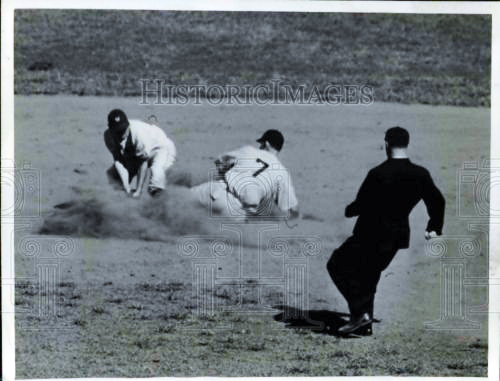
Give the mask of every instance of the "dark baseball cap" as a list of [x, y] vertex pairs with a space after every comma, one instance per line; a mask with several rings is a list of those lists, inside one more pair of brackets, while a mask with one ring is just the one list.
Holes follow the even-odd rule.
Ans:
[[269, 142], [270, 145], [278, 151], [280, 151], [284, 143], [284, 138], [280, 131], [273, 129], [269, 129], [262, 135], [263, 136], [256, 141], [260, 143]]
[[389, 147], [407, 147], [409, 143], [409, 134], [407, 130], [401, 127], [397, 126], [396, 127], [392, 127], [387, 130], [385, 136], [385, 141], [388, 143]]
[[129, 123], [128, 119], [126, 115], [122, 110], [118, 109], [113, 109], [108, 115], [108, 128], [114, 133], [121, 133], [125, 131], [128, 127]]

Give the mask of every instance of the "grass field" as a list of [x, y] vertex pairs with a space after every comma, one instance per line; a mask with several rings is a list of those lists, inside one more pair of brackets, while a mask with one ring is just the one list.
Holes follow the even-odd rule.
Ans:
[[[342, 339], [323, 331], [325, 323], [335, 327], [346, 319], [347, 307], [328, 277], [325, 266], [330, 254], [349, 234], [355, 221], [343, 218], [343, 207], [353, 199], [368, 169], [385, 159], [382, 136], [387, 126], [402, 125], [409, 129], [412, 138], [410, 152], [413, 161], [428, 168], [447, 200], [444, 234], [451, 238], [462, 235], [474, 236], [481, 248], [465, 259], [467, 276], [488, 277], [488, 237], [479, 231], [471, 231], [457, 209], [458, 194], [469, 211], [474, 202], [474, 194], [461, 190], [456, 177], [465, 162], [481, 161], [489, 157], [489, 109], [376, 103], [368, 107], [246, 106], [140, 106], [135, 98], [59, 96], [15, 96], [16, 161], [30, 164], [40, 175], [40, 204], [43, 218], [60, 212], [52, 206], [70, 201], [84, 205], [63, 221], [74, 230], [55, 224], [41, 236], [42, 220], [24, 229], [18, 224], [16, 260], [16, 364], [17, 378], [155, 376], [330, 376], [351, 375], [486, 376], [487, 364], [487, 313], [469, 313], [467, 318], [481, 324], [474, 330], [431, 331], [423, 323], [440, 319], [441, 260], [427, 255], [423, 234], [427, 218], [422, 204], [411, 214], [412, 236], [410, 249], [401, 251], [382, 277], [376, 298], [374, 336], [360, 339]], [[102, 140], [108, 111], [116, 106], [125, 109], [131, 118], [144, 119], [153, 112], [166, 132], [175, 140], [179, 154], [173, 174], [190, 174], [193, 183], [205, 181], [212, 166], [212, 158], [226, 150], [251, 142], [270, 126], [282, 130], [287, 139], [281, 157], [292, 176], [304, 218], [294, 230], [280, 224], [261, 236], [262, 245], [256, 244], [260, 225], [239, 227], [243, 234], [242, 241], [216, 260], [217, 279], [234, 281], [209, 293], [218, 307], [211, 313], [200, 316], [194, 271], [198, 259], [183, 255], [179, 243], [188, 236], [235, 236], [231, 231], [221, 232], [219, 222], [188, 206], [186, 188], [172, 184], [166, 197], [155, 203], [147, 196], [137, 202], [109, 188], [104, 173], [111, 160]], [[320, 250], [307, 261], [307, 289], [291, 290], [283, 285], [282, 259], [266, 245], [276, 234], [288, 238], [290, 255], [297, 253], [303, 241], [312, 237], [320, 242]], [[46, 245], [43, 253], [50, 256], [58, 238], [70, 243], [69, 254], [56, 261], [60, 276], [53, 290], [41, 289], [38, 270], [43, 262], [23, 240]], [[486, 286], [467, 287], [466, 308], [487, 304]], [[50, 292], [58, 308], [55, 314], [44, 318], [39, 309]], [[295, 319], [289, 303], [304, 294], [308, 301]], [[199, 253], [208, 254], [212, 249], [210, 238], [200, 240]], [[271, 286], [265, 280], [273, 276], [282, 280]], [[457, 255], [450, 247], [449, 256]]]
[[160, 78], [171, 84], [257, 84], [278, 78], [288, 85], [367, 84], [375, 88], [375, 101], [472, 106], [490, 106], [491, 17], [480, 15], [430, 15], [265, 13], [253, 12], [186, 12], [17, 10], [15, 18], [15, 93], [20, 94], [61, 94], [126, 96], [139, 94], [141, 90], [139, 80]]

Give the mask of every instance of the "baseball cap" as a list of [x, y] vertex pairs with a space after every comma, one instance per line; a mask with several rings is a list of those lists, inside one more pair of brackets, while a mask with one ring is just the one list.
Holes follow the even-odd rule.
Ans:
[[263, 136], [256, 141], [260, 143], [269, 142], [270, 145], [278, 151], [280, 151], [284, 143], [284, 138], [280, 131], [273, 129], [269, 129], [262, 135]]
[[108, 128], [114, 133], [120, 133], [125, 131], [129, 125], [129, 123], [128, 119], [126, 115], [122, 110], [118, 109], [113, 109], [108, 115]]
[[385, 136], [385, 140], [390, 147], [407, 147], [409, 143], [409, 134], [407, 130], [401, 127], [397, 126], [395, 127], [389, 128], [386, 132]]

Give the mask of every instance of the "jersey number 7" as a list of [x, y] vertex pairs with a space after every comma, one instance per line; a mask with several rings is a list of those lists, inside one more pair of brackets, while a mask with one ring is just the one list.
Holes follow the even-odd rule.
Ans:
[[258, 158], [255, 160], [259, 163], [263, 164], [263, 167], [259, 169], [254, 173], [253, 172], [253, 177], [256, 177], [269, 167], [269, 164], [259, 158]]

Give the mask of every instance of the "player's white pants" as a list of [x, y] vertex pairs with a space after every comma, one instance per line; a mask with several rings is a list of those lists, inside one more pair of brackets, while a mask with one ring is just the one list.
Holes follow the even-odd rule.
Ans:
[[173, 164], [173, 159], [169, 153], [168, 149], [164, 148], [159, 148], [153, 152], [152, 156], [149, 160], [149, 165], [151, 172], [151, 176], [149, 184], [149, 188], [154, 188], [165, 189], [166, 185], [166, 172], [169, 167]]
[[[165, 189], [166, 185], [166, 170], [173, 164], [174, 159], [167, 149], [157, 149], [147, 163], [151, 171], [151, 174], [149, 182], [149, 188], [154, 188]], [[131, 160], [124, 163], [122, 163], [129, 172], [129, 182], [132, 183], [132, 181], [136, 175], [141, 164], [141, 160]], [[111, 185], [117, 189], [122, 186], [120, 177], [113, 164], [107, 171], [107, 176]]]
[[243, 208], [241, 202], [235, 197], [231, 193], [227, 192], [227, 187], [224, 181], [215, 181], [211, 182], [207, 182], [191, 188], [191, 191], [195, 198], [203, 205], [208, 208], [213, 215], [220, 215], [238, 218], [243, 218], [246, 216], [246, 212]]

